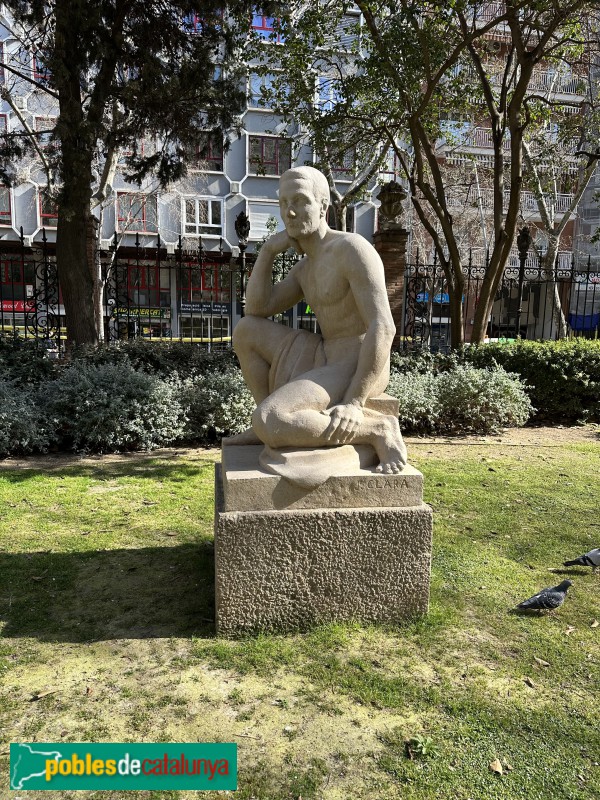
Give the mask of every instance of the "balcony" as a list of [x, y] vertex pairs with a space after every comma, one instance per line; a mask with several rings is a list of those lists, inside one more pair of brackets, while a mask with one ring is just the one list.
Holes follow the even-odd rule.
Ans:
[[543, 71], [534, 71], [530, 84], [530, 90], [546, 94], [550, 93], [555, 94], [563, 94], [580, 96], [584, 94], [583, 78], [570, 72], [566, 73], [560, 73], [550, 70]]
[[[478, 194], [474, 191], [469, 193], [468, 198], [449, 195], [447, 201], [449, 207], [458, 208], [466, 208], [468, 207], [477, 209], [481, 206], [484, 209], [493, 209], [493, 190], [485, 188], [480, 190]], [[554, 203], [555, 207], [555, 213], [562, 214], [567, 211], [574, 196], [572, 193], [560, 193], [556, 195], [546, 195], [546, 202], [550, 204]], [[533, 193], [528, 191], [521, 192], [521, 211], [535, 214], [539, 211], [537, 201]], [[504, 191], [504, 202], [503, 207], [505, 211], [508, 204], [510, 193]]]

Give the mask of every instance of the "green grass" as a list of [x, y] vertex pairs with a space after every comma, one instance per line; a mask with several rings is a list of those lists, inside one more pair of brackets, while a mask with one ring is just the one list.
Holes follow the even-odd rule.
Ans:
[[[551, 447], [515, 447], [477, 443], [434, 445], [424, 441], [411, 447], [411, 459], [426, 476], [426, 499], [435, 511], [430, 614], [405, 626], [329, 624], [302, 635], [263, 635], [234, 640], [215, 639], [212, 549], [212, 459], [204, 454], [88, 461], [50, 469], [0, 469], [0, 725], [9, 741], [227, 741], [239, 742], [240, 800], [395, 800], [589, 800], [600, 797], [600, 728], [597, 717], [600, 676], [600, 608], [600, 574], [560, 567], [563, 560], [600, 544], [600, 442], [569, 443], [564, 435]], [[558, 613], [540, 617], [509, 613], [518, 601], [568, 576], [575, 582]], [[200, 798], [223, 797], [220, 793], [135, 792], [135, 799]], [[498, 757], [506, 768], [502, 776], [491, 773], [488, 764]], [[0, 774], [8, 772], [7, 746], [0, 746]], [[105, 792], [84, 797], [111, 800], [131, 794]], [[408, 758], [406, 739], [421, 741]], [[0, 798], [9, 797], [7, 783], [0, 780]], [[55, 691], [32, 703], [35, 692]]]

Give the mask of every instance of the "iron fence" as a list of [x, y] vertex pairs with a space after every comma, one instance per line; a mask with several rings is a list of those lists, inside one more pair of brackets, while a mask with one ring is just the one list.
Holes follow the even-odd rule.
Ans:
[[[100, 254], [99, 277], [102, 287], [103, 337], [107, 342], [135, 338], [159, 341], [179, 341], [202, 345], [210, 349], [230, 348], [232, 329], [244, 313], [246, 281], [255, 257], [242, 252], [236, 255], [224, 248], [222, 239], [218, 250], [206, 250], [199, 239], [195, 248], [180, 238], [176, 247], [169, 247], [156, 236], [152, 246], [142, 245], [138, 235], [133, 247], [118, 247], [116, 233], [114, 245]], [[42, 239], [32, 248], [25, 245], [24, 237], [0, 253], [0, 335], [26, 340], [34, 339], [52, 355], [59, 356], [64, 349], [67, 331], [58, 270], [53, 245], [42, 230]], [[315, 330], [316, 322], [306, 303], [301, 303], [277, 319], [284, 324]], [[282, 254], [276, 261], [273, 280], [278, 280], [286, 274], [296, 259]]]
[[[597, 339], [600, 334], [600, 273], [592, 271], [590, 260], [582, 267], [577, 267], [574, 260], [567, 264], [557, 258], [551, 270], [530, 256], [519, 266], [507, 265], [494, 300], [486, 331], [486, 341], [524, 339], [551, 340], [575, 336]], [[447, 282], [439, 263], [425, 264], [417, 262], [406, 267], [404, 287], [403, 314], [400, 335], [402, 348], [423, 347], [433, 350], [449, 350], [451, 338], [450, 301]], [[471, 342], [475, 314], [480, 290], [486, 275], [486, 265], [469, 264], [463, 269], [464, 291], [462, 298], [464, 342]]]
[[[158, 237], [152, 247], [142, 246], [138, 237], [134, 246], [125, 249], [116, 245], [100, 254], [104, 338], [109, 341], [137, 338], [153, 341], [183, 341], [215, 349], [229, 348], [234, 327], [244, 313], [246, 280], [254, 259], [253, 255], [231, 253], [222, 246], [216, 251], [205, 250], [200, 239], [196, 248], [187, 249], [183, 240], [169, 249]], [[589, 261], [583, 270], [559, 260], [551, 271], [529, 257], [521, 266], [508, 265], [495, 298], [487, 329], [488, 339], [555, 339], [571, 335], [597, 338], [600, 332], [600, 273], [591, 271]], [[59, 278], [53, 247], [43, 230], [41, 241], [32, 248], [26, 247], [23, 237], [0, 252], [0, 335], [35, 340], [52, 355], [59, 356], [67, 338]], [[403, 313], [398, 325], [402, 347], [427, 347], [433, 350], [449, 350], [451, 330], [447, 285], [440, 265], [415, 262], [405, 268]], [[464, 339], [471, 340], [474, 313], [487, 266], [468, 263], [464, 270], [465, 288], [463, 297]], [[309, 306], [303, 302], [277, 318], [282, 324], [317, 331], [317, 322]], [[279, 256], [275, 266], [273, 280], [279, 280], [291, 267], [294, 257]]]

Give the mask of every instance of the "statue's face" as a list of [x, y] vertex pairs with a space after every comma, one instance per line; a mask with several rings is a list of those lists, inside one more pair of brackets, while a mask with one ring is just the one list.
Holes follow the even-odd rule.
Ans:
[[307, 236], [317, 231], [325, 215], [326, 205], [323, 201], [316, 198], [311, 182], [298, 177], [282, 177], [280, 185], [279, 203], [282, 217], [288, 234], [293, 238]]

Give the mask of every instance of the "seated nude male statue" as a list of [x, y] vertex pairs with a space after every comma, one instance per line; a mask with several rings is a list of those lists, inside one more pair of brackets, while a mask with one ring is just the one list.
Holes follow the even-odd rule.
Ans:
[[[271, 448], [312, 448], [351, 444], [371, 444], [379, 459], [378, 472], [399, 473], [406, 463], [406, 451], [396, 418], [364, 408], [367, 400], [384, 392], [389, 379], [389, 352], [395, 329], [388, 302], [382, 262], [373, 247], [360, 235], [330, 230], [325, 218], [329, 202], [329, 186], [324, 176], [311, 166], [287, 170], [281, 177], [279, 203], [286, 230], [269, 238], [260, 250], [246, 289], [246, 315], [234, 329], [233, 342], [246, 382], [257, 404], [251, 424], [256, 437]], [[317, 317], [322, 335], [303, 330], [294, 330], [267, 319], [292, 307], [304, 298]], [[275, 257], [292, 247], [303, 256], [280, 283], [271, 284]], [[229, 439], [230, 444], [243, 443], [245, 434]]]

